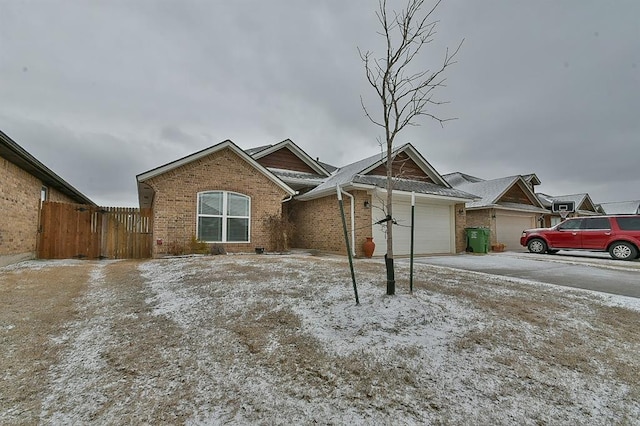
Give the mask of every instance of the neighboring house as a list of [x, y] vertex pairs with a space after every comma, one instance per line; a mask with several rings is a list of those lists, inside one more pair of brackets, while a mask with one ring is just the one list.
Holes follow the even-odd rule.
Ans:
[[586, 193], [566, 195], [556, 196], [552, 196], [542, 193], [537, 193], [538, 198], [542, 204], [548, 211], [544, 218], [543, 227], [549, 227], [554, 226], [563, 220], [559, 214], [552, 211], [552, 206], [554, 202], [558, 202], [562, 203], [567, 202], [573, 202], [575, 207], [575, 211], [566, 217], [589, 216], [600, 214], [600, 213], [588, 194]]
[[0, 266], [35, 257], [37, 248], [40, 210], [42, 200], [94, 205], [92, 201], [77, 190], [31, 155], [0, 130], [0, 213]]
[[614, 202], [606, 203], [602, 203], [598, 205], [601, 212], [608, 215], [640, 214], [640, 200], [636, 200], [634, 201]]
[[[338, 184], [344, 194], [344, 203], [351, 245], [356, 255], [363, 255], [362, 245], [367, 237], [373, 237], [377, 244], [375, 256], [385, 252], [384, 226], [375, 223], [386, 216], [382, 208], [386, 192], [385, 154], [376, 155], [341, 168], [335, 168], [312, 158], [288, 139], [278, 144], [262, 146], [244, 151], [231, 142], [227, 141], [144, 173], [137, 176], [140, 207], [151, 207], [153, 211], [154, 256], [167, 254], [171, 244], [186, 244], [191, 238], [223, 245], [226, 250], [251, 252], [259, 246], [269, 250], [273, 247], [265, 217], [284, 215], [296, 225], [294, 247], [344, 253], [346, 249], [336, 190]], [[408, 144], [394, 150], [395, 198], [393, 215], [398, 225], [394, 230], [394, 250], [397, 255], [409, 254], [410, 197], [414, 191], [416, 200], [416, 229], [415, 254], [452, 253], [464, 250], [464, 203], [475, 197], [451, 187], [418, 152], [412, 145]]]
[[520, 249], [519, 239], [523, 230], [539, 226], [540, 220], [547, 211], [536, 196], [534, 191], [535, 185], [541, 183], [535, 174], [511, 176], [492, 180], [484, 180], [480, 178], [457, 172], [443, 176], [454, 188], [475, 195], [479, 198], [466, 203], [466, 222], [468, 227], [485, 227], [490, 229], [490, 245], [504, 244], [506, 249]]

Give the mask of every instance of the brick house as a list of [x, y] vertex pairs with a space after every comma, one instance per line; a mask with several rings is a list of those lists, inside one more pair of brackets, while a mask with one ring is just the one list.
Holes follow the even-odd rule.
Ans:
[[468, 227], [484, 227], [490, 230], [490, 245], [503, 244], [507, 250], [516, 250], [521, 248], [519, 239], [523, 230], [540, 226], [541, 220], [548, 211], [541, 203], [534, 191], [536, 185], [541, 183], [535, 174], [511, 176], [492, 180], [486, 180], [458, 172], [444, 175], [445, 179], [455, 188], [475, 195], [479, 198], [466, 203], [466, 219]]
[[0, 213], [0, 267], [19, 261], [35, 258], [37, 248], [39, 221], [41, 202], [45, 200], [50, 201], [95, 205], [92, 201], [77, 190], [27, 152], [8, 136], [0, 130]]
[[[384, 226], [374, 223], [385, 217], [382, 207], [386, 187], [383, 155], [376, 155], [341, 168], [332, 167], [313, 159], [289, 139], [277, 144], [242, 150], [231, 141], [227, 141], [144, 173], [137, 176], [140, 208], [153, 208], [154, 257], [169, 253], [171, 244], [187, 244], [190, 239], [220, 244], [229, 252], [253, 252], [256, 247], [263, 247], [268, 251], [273, 247], [265, 217], [285, 215], [296, 225], [294, 247], [344, 253], [346, 249], [337, 199], [336, 185], [343, 190], [351, 241], [356, 255], [363, 255], [362, 244], [368, 236], [379, 242], [384, 241]], [[411, 193], [415, 193], [417, 222], [416, 254], [437, 253], [454, 253], [464, 250], [465, 202], [475, 197], [451, 187], [411, 145], [407, 144], [394, 151], [394, 173], [397, 177], [395, 185], [394, 217], [398, 223], [394, 251], [400, 255], [409, 253], [408, 232]], [[377, 244], [375, 255], [384, 254], [384, 244]]]
[[192, 239], [221, 244], [229, 252], [251, 252], [260, 246], [270, 251], [272, 247], [268, 225], [263, 219], [272, 216], [281, 216], [283, 203], [297, 192], [228, 139], [221, 143], [146, 172], [137, 175], [139, 203], [141, 208], [153, 208], [153, 257], [168, 254], [177, 247], [187, 246]]
[[[386, 223], [377, 224], [387, 216], [384, 207], [386, 200], [386, 153], [381, 153], [337, 169], [320, 185], [294, 199], [292, 213], [299, 230], [295, 246], [306, 248], [316, 248], [327, 251], [346, 252], [346, 245], [342, 236], [342, 226], [337, 204], [337, 185], [345, 192], [344, 206], [353, 247], [357, 256], [363, 255], [362, 243], [371, 236], [376, 244], [374, 256], [382, 256], [386, 251]], [[393, 150], [393, 164], [394, 186], [393, 190], [394, 254], [402, 256], [410, 254], [411, 197], [415, 196], [415, 232], [414, 255], [454, 253], [464, 251], [466, 244], [464, 229], [466, 225], [465, 202], [473, 200], [474, 196], [451, 187], [446, 181], [411, 144], [406, 144]]]

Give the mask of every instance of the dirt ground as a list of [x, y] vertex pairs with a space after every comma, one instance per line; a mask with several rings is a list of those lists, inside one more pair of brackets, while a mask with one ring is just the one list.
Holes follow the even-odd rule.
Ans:
[[347, 259], [330, 257], [246, 255], [180, 258], [140, 262], [34, 261], [0, 269], [0, 424], [147, 424], [640, 424], [640, 310], [626, 299], [416, 264], [413, 294], [407, 294], [408, 265], [398, 265], [398, 295], [386, 297], [382, 261], [356, 260], [360, 306], [355, 306]]

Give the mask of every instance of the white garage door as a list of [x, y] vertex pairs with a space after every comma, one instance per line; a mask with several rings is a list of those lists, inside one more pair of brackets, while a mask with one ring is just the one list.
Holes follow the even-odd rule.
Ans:
[[[415, 223], [414, 254], [454, 253], [455, 241], [452, 213], [453, 206], [431, 203], [427, 201], [416, 200], [415, 213]], [[395, 201], [393, 215], [399, 225], [394, 225], [394, 255], [409, 255], [411, 238], [411, 208], [410, 199]], [[373, 224], [373, 235], [376, 246], [374, 255], [383, 256], [386, 251], [386, 236], [382, 226]], [[383, 213], [379, 208], [375, 208], [373, 214], [373, 222], [383, 218]]]
[[536, 214], [524, 213], [506, 212], [496, 211], [496, 242], [505, 244], [505, 250], [520, 250], [524, 249], [520, 244], [519, 240], [523, 230], [533, 228], [536, 226]]

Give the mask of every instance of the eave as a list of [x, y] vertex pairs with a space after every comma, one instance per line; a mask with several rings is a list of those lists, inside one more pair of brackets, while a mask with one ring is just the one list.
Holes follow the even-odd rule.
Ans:
[[0, 156], [40, 180], [47, 188], [52, 188], [65, 195], [76, 202], [81, 204], [96, 205], [92, 200], [87, 197], [43, 164], [21, 147], [8, 136], [0, 130]]

